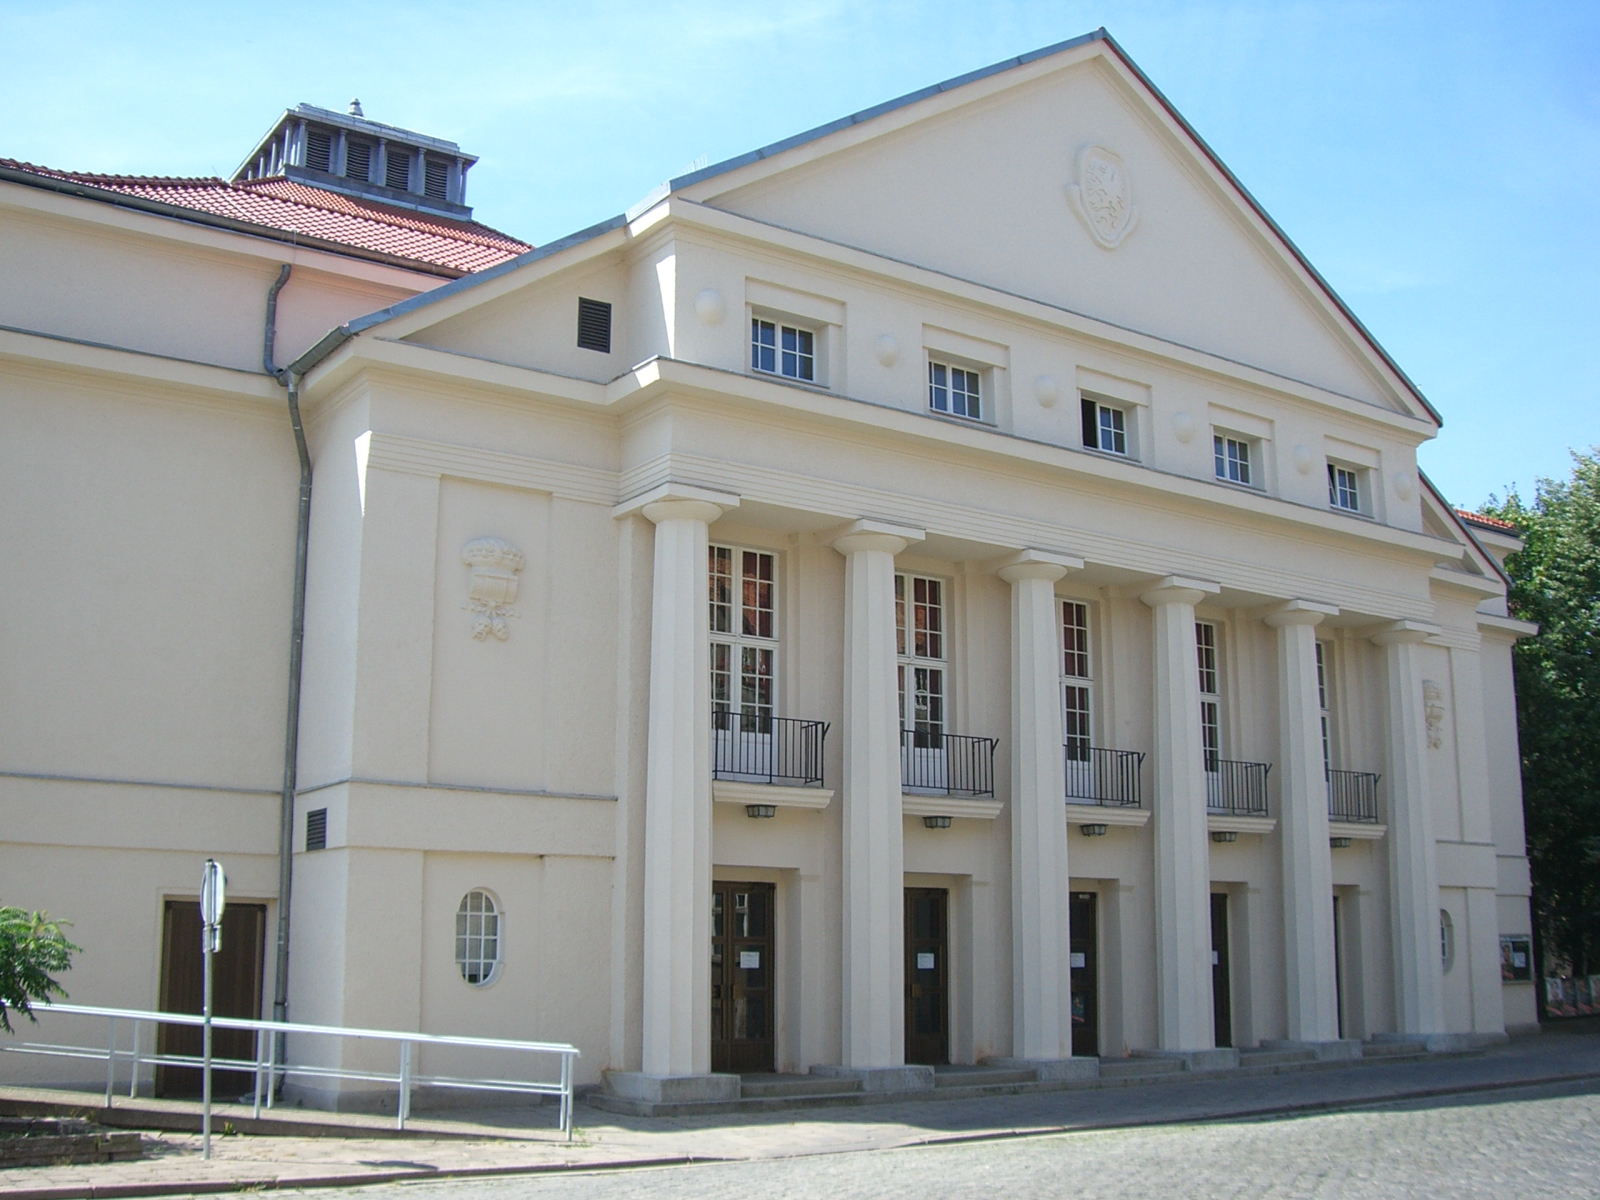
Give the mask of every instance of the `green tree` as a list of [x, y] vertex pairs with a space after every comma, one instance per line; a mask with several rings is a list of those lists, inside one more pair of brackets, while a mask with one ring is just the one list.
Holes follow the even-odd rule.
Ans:
[[20, 1012], [36, 1022], [32, 1009], [33, 1002], [49, 1003], [52, 997], [68, 995], [51, 973], [71, 969], [71, 953], [81, 949], [66, 938], [59, 926], [71, 923], [54, 921], [46, 913], [5, 906], [0, 908], [0, 1026], [7, 1032], [13, 1032], [9, 1017], [9, 1010]]
[[1600, 449], [1573, 454], [1574, 470], [1567, 480], [1540, 479], [1530, 504], [1513, 489], [1502, 502], [1492, 497], [1484, 512], [1512, 523], [1526, 546], [1505, 564], [1512, 581], [1508, 605], [1515, 616], [1540, 624], [1540, 634], [1515, 646], [1514, 659], [1527, 838], [1533, 881], [1533, 904], [1547, 965], [1564, 959], [1578, 975], [1600, 971], [1600, 475]]

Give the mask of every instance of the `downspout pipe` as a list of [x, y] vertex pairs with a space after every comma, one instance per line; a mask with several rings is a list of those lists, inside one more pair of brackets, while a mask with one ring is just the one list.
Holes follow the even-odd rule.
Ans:
[[[298, 403], [301, 378], [290, 369], [277, 369], [274, 360], [275, 327], [278, 296], [292, 274], [290, 265], [284, 264], [268, 295], [263, 347], [263, 369], [286, 388], [288, 411], [298, 453], [300, 473], [290, 649], [288, 667], [288, 690], [279, 828], [279, 873], [275, 984], [272, 1012], [274, 1022], [287, 1022], [290, 949], [290, 916], [293, 873], [293, 842], [306, 597], [306, 586], [312, 487], [312, 466]], [[281, 1065], [285, 1060], [281, 1033], [275, 1059]]]

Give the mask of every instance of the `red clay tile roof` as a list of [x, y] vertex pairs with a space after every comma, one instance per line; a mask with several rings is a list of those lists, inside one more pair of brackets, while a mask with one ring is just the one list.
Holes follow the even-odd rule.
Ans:
[[1456, 508], [1456, 512], [1459, 517], [1470, 523], [1482, 526], [1489, 529], [1517, 534], [1516, 526], [1509, 522], [1497, 518], [1484, 515], [1471, 510]]
[[173, 178], [100, 175], [61, 171], [1, 158], [0, 167], [192, 210], [426, 264], [454, 274], [465, 274], [496, 265], [534, 248], [530, 245], [476, 222], [454, 220], [321, 189], [280, 177], [230, 183], [220, 178]]

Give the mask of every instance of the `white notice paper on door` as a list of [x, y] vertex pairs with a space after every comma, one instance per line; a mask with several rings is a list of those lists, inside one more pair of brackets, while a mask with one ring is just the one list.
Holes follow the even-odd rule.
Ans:
[[1070, 967], [1074, 969], [1086, 968], [1086, 952], [1072, 952], [1070, 956]]
[[739, 957], [739, 968], [747, 970], [760, 968], [760, 951], [741, 951]]
[[931, 952], [917, 952], [917, 970], [931, 970], [936, 969], [935, 962], [935, 953]]

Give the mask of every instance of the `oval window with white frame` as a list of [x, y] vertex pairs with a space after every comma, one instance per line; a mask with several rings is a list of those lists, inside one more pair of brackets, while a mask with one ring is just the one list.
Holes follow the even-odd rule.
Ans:
[[1441, 964], [1444, 972], [1448, 973], [1453, 966], [1455, 957], [1455, 941], [1453, 923], [1450, 913], [1446, 910], [1440, 909], [1440, 942]]
[[463, 898], [456, 913], [455, 959], [463, 980], [474, 986], [488, 986], [497, 978], [502, 960], [501, 912], [492, 894], [482, 889], [472, 889]]

